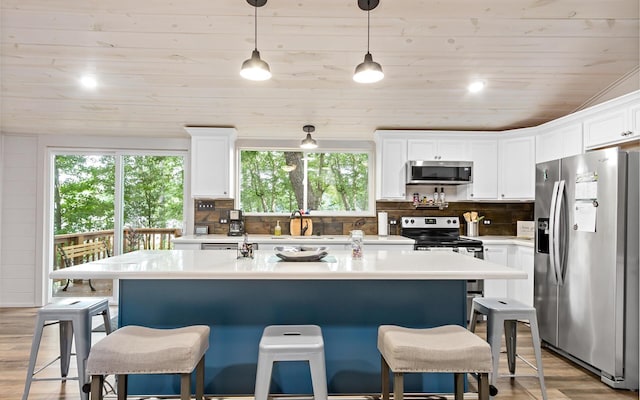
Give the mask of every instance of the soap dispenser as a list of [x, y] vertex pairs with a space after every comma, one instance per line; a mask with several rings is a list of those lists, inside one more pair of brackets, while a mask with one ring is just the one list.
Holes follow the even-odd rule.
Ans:
[[277, 221], [277, 223], [274, 229], [274, 235], [277, 236], [281, 236], [281, 231], [282, 233], [281, 227], [279, 223], [279, 221]]

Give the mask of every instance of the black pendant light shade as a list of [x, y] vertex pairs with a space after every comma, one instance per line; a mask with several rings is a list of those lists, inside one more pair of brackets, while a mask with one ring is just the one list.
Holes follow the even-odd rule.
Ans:
[[317, 142], [311, 137], [311, 133], [315, 131], [315, 127], [312, 125], [307, 125], [303, 126], [303, 131], [306, 132], [306, 136], [301, 142], [300, 147], [304, 149], [313, 149], [318, 147]]
[[381, 65], [373, 60], [372, 56], [369, 51], [370, 32], [370, 10], [374, 9], [379, 4], [379, 0], [358, 0], [358, 5], [362, 10], [367, 11], [368, 22], [367, 25], [367, 53], [365, 54], [364, 61], [356, 67], [353, 78], [355, 82], [364, 83], [373, 83], [381, 80], [384, 76]]
[[260, 58], [260, 54], [257, 48], [257, 8], [265, 5], [268, 0], [247, 0], [248, 3], [254, 7], [254, 49], [250, 58], [244, 61], [240, 72], [241, 76], [246, 79], [258, 81], [261, 81], [270, 79], [272, 75], [268, 64]]

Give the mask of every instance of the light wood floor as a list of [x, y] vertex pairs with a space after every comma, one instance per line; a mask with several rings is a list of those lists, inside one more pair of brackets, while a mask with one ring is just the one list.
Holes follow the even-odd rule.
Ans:
[[[30, 354], [31, 342], [37, 308], [0, 308], [0, 400], [16, 400], [22, 397], [27, 366]], [[612, 389], [600, 382], [598, 377], [543, 348], [543, 362], [548, 396], [549, 400], [569, 399], [574, 400], [599, 400], [638, 399], [638, 393]], [[498, 385], [499, 393], [495, 400], [522, 400], [541, 399], [537, 377], [519, 377], [513, 380], [506, 378], [499, 378]], [[77, 381], [64, 382], [53, 381], [32, 383], [29, 400], [79, 400]], [[49, 326], [45, 331], [40, 350], [37, 366], [41, 366], [55, 357], [58, 351], [58, 328]], [[527, 359], [534, 360], [528, 327], [520, 323], [518, 350]], [[59, 371], [54, 365], [39, 375], [55, 377]], [[535, 373], [520, 361], [517, 365], [519, 373]], [[486, 332], [485, 323], [480, 323], [477, 332], [483, 338]], [[98, 341], [105, 334], [96, 332], [92, 337]], [[69, 376], [75, 376], [74, 359]], [[506, 367], [506, 359], [501, 359], [501, 366]], [[471, 388], [474, 389], [474, 383], [472, 378]], [[100, 322], [98, 317], [96, 324]]]

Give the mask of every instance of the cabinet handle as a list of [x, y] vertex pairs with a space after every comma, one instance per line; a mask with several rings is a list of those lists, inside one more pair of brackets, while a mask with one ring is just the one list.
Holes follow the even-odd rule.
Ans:
[[471, 192], [470, 197], [473, 197], [475, 195], [472, 193]]
[[501, 194], [501, 198], [502, 196], [504, 199], [505, 195], [506, 194]]
[[633, 132], [631, 131], [625, 131], [621, 133], [621, 136], [629, 136], [633, 134]]

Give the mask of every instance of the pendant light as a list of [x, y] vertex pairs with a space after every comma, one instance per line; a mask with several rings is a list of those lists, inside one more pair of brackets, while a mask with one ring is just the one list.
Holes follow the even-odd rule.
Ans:
[[260, 58], [260, 54], [257, 48], [257, 8], [265, 5], [268, 0], [247, 0], [248, 3], [254, 7], [254, 49], [250, 58], [243, 62], [240, 74], [245, 79], [257, 81], [261, 81], [270, 79], [272, 75], [268, 64]]
[[300, 147], [304, 149], [313, 149], [318, 147], [317, 143], [318, 142], [311, 137], [311, 133], [315, 131], [315, 127], [312, 125], [307, 125], [303, 126], [303, 131], [306, 132], [306, 137], [301, 142]]
[[372, 56], [369, 51], [370, 33], [370, 11], [379, 5], [379, 0], [358, 0], [358, 6], [363, 10], [367, 11], [367, 52], [364, 58], [364, 62], [360, 63], [356, 68], [354, 73], [353, 80], [360, 83], [372, 83], [380, 81], [384, 76], [381, 65], [373, 60]]

